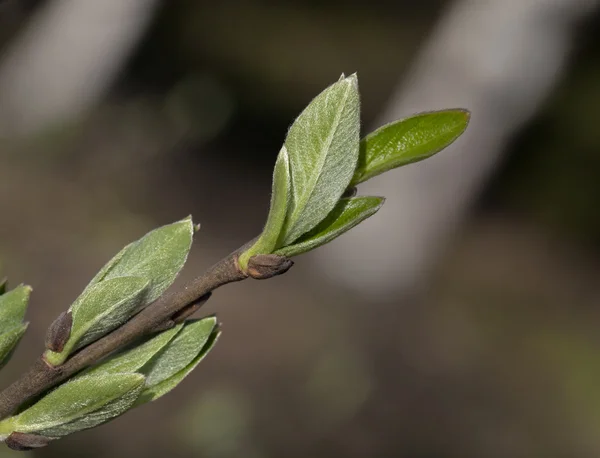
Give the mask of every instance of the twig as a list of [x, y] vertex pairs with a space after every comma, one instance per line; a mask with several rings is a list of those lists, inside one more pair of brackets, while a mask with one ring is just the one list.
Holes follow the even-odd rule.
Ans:
[[[38, 396], [83, 369], [95, 363], [122, 347], [142, 336], [156, 331], [169, 328], [189, 312], [194, 312], [198, 304], [208, 298], [212, 291], [225, 284], [242, 280], [250, 276], [240, 270], [237, 263], [238, 255], [249, 246], [250, 242], [212, 266], [208, 271], [185, 286], [182, 290], [162, 296], [122, 326], [74, 354], [61, 365], [56, 367], [49, 366], [41, 357], [15, 382], [0, 392], [0, 419], [16, 413], [20, 406]], [[279, 273], [287, 271], [291, 265], [291, 261], [287, 261]]]

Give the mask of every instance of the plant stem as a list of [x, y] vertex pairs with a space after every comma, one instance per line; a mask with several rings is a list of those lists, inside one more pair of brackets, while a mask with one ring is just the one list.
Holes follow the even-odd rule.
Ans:
[[212, 266], [206, 273], [192, 281], [181, 290], [170, 294], [163, 295], [152, 303], [122, 326], [80, 350], [67, 359], [62, 365], [54, 367], [47, 364], [41, 357], [15, 382], [0, 392], [0, 419], [4, 419], [18, 410], [20, 406], [38, 396], [78, 372], [102, 359], [116, 350], [144, 335], [173, 326], [173, 317], [183, 310], [193, 306], [207, 296], [210, 292], [223, 285], [245, 279], [249, 276], [240, 270], [237, 263], [238, 255], [249, 246], [252, 241]]

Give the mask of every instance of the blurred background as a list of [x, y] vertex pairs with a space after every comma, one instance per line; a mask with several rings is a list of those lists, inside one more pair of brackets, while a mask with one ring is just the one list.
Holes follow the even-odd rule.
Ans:
[[[343, 72], [359, 74], [364, 132], [416, 112], [464, 106], [473, 112], [471, 126], [460, 140], [435, 158], [386, 174], [361, 187], [358, 192], [387, 196], [386, 205], [375, 217], [325, 248], [298, 258], [292, 272], [267, 282], [247, 281], [218, 290], [201, 313], [218, 312], [225, 333], [209, 358], [172, 394], [99, 428], [69, 437], [28, 455], [43, 457], [368, 457], [596, 457], [600, 452], [600, 17], [599, 0], [244, 1], [154, 0], [4, 0], [0, 4], [0, 269], [13, 285], [23, 282], [33, 285], [29, 331], [0, 378], [7, 385], [41, 353], [45, 329], [74, 299], [100, 267], [124, 245], [156, 227], [192, 214], [203, 226], [179, 285], [259, 233], [268, 209], [271, 170], [288, 126], [309, 101]], [[18, 455], [2, 447], [0, 457]]]

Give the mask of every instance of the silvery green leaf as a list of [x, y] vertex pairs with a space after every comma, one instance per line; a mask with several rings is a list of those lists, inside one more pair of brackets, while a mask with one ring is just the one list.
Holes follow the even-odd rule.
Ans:
[[217, 323], [216, 317], [212, 316], [199, 320], [191, 320], [186, 322], [182, 330], [158, 353], [140, 370], [146, 377], [146, 387], [151, 387], [167, 379], [182, 370], [192, 362], [201, 352]]
[[183, 323], [162, 332], [143, 343], [112, 357], [89, 370], [86, 374], [111, 373], [132, 373], [137, 371], [150, 361], [152, 357], [162, 349], [180, 332], [184, 325]]
[[25, 433], [34, 433], [52, 438], [61, 437], [74, 432], [90, 428], [105, 422], [125, 412], [134, 404], [144, 385], [144, 376], [140, 374], [100, 374], [80, 377], [74, 379], [60, 386], [20, 414], [10, 419], [13, 430]]
[[23, 321], [31, 292], [32, 291], [31, 287], [25, 285], [21, 285], [6, 293], [1, 295], [0, 296], [0, 331], [9, 328], [11, 328]]
[[380, 197], [366, 197], [342, 198], [332, 212], [316, 227], [310, 232], [301, 237], [296, 243], [277, 250], [275, 254], [289, 257], [298, 255], [309, 251], [327, 243], [349, 230], [375, 213], [380, 209], [383, 204], [385, 199]]
[[99, 338], [122, 324], [138, 311], [144, 303], [147, 289], [149, 282], [143, 277], [114, 277], [95, 284], [87, 288], [71, 306], [69, 310], [72, 315], [72, 325], [70, 335], [61, 353], [48, 350], [45, 354], [46, 360], [53, 365], [60, 365], [72, 351]]
[[4, 328], [0, 334], [0, 368], [4, 366], [9, 359], [13, 351], [24, 334], [28, 326], [28, 323], [19, 323], [10, 328]]
[[468, 111], [460, 109], [454, 109], [420, 114], [385, 125], [365, 137], [361, 142], [358, 164], [350, 185], [354, 186], [386, 171], [425, 159], [437, 153], [451, 144], [464, 132], [468, 124], [470, 116]]
[[192, 242], [194, 230], [191, 217], [187, 217], [181, 221], [155, 229], [137, 241], [128, 245], [111, 260], [94, 278], [89, 286], [113, 278], [125, 276], [132, 276], [143, 277], [151, 282], [147, 293], [146, 302], [150, 303], [159, 297], [173, 282], [186, 261]]
[[279, 154], [274, 168], [270, 209], [266, 224], [261, 234], [256, 242], [239, 257], [239, 263], [244, 271], [247, 266], [249, 258], [257, 254], [270, 254], [277, 248], [285, 221], [288, 209], [291, 182], [290, 182], [289, 159], [286, 147], [284, 145]]
[[285, 143], [289, 155], [292, 190], [292, 199], [282, 245], [289, 245], [324, 219], [334, 207], [350, 182], [357, 164], [359, 149], [360, 107], [357, 78], [355, 74], [333, 84], [316, 97], [299, 116], [289, 130]]
[[136, 405], [143, 404], [157, 399], [173, 389], [200, 363], [216, 343], [221, 333], [219, 330], [213, 330], [207, 342], [198, 355], [183, 369], [166, 379], [154, 385], [146, 387], [142, 392], [136, 402]]

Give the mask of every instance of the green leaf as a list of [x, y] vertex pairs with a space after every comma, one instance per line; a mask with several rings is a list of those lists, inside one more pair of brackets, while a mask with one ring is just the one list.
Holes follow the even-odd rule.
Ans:
[[155, 229], [137, 241], [128, 245], [122, 250], [110, 261], [101, 270], [94, 278], [88, 287], [100, 282], [113, 278], [125, 276], [133, 276], [146, 278], [150, 283], [146, 298], [147, 303], [154, 301], [172, 284], [185, 262], [191, 247], [194, 230], [191, 217], [187, 217], [181, 221]]
[[139, 277], [115, 277], [95, 284], [85, 290], [69, 309], [72, 314], [73, 322], [69, 339], [60, 353], [48, 350], [45, 354], [46, 360], [53, 365], [60, 365], [72, 351], [97, 339], [121, 325], [139, 310], [144, 303], [146, 291], [149, 283], [146, 279]]
[[0, 368], [4, 366], [9, 360], [11, 355], [28, 327], [28, 323], [20, 323], [9, 329], [4, 328], [2, 333], [0, 335]]
[[292, 201], [283, 239], [283, 245], [288, 245], [313, 228], [326, 217], [335, 206], [350, 182], [357, 164], [359, 149], [360, 107], [357, 78], [355, 74], [333, 84], [316, 97], [300, 115], [290, 128], [285, 143], [289, 155], [292, 190]]
[[361, 141], [359, 161], [350, 186], [354, 186], [386, 171], [425, 159], [437, 153], [451, 144], [466, 130], [470, 117], [470, 112], [460, 109], [454, 109], [420, 114], [385, 125], [368, 135]]
[[112, 357], [89, 370], [86, 374], [113, 373], [132, 373], [137, 371], [150, 361], [152, 357], [162, 349], [180, 332], [184, 325], [182, 323], [166, 331], [164, 331], [143, 343]]
[[154, 385], [145, 388], [137, 400], [135, 405], [140, 405], [157, 399], [174, 389], [205, 357], [214, 346], [220, 336], [221, 331], [217, 330], [213, 330], [207, 342], [198, 355], [183, 369], [166, 379]]
[[0, 296], [0, 331], [13, 327], [23, 321], [30, 296], [32, 290], [31, 287], [25, 285], [21, 285]]
[[158, 353], [143, 367], [142, 366], [141, 371], [146, 377], [146, 388], [154, 386], [171, 377], [189, 365], [201, 352], [217, 323], [216, 317], [212, 316], [199, 320], [191, 320], [186, 322], [183, 329]]
[[274, 254], [290, 257], [304, 253], [327, 243], [349, 230], [378, 211], [384, 203], [385, 199], [381, 197], [366, 197], [342, 198], [332, 212], [314, 229], [309, 233], [299, 239], [296, 243], [277, 250]]
[[250, 257], [259, 254], [270, 254], [277, 248], [287, 213], [290, 194], [290, 189], [291, 183], [289, 169], [289, 159], [286, 147], [284, 145], [279, 154], [274, 168], [270, 209], [266, 224], [260, 236], [254, 245], [243, 253], [239, 258], [240, 267], [245, 271]]
[[44, 397], [35, 404], [17, 416], [10, 419], [16, 432], [34, 433], [53, 438], [60, 437], [78, 431], [96, 426], [113, 418], [128, 410], [134, 403], [144, 387], [144, 376], [140, 374], [100, 374], [76, 378], [62, 385]]

